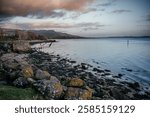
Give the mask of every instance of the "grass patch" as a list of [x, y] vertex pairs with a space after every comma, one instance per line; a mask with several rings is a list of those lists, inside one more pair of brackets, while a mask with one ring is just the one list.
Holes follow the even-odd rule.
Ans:
[[15, 87], [14, 86], [0, 85], [0, 100], [30, 100], [43, 99], [39, 93], [33, 89], [32, 88], [28, 88], [24, 89]]

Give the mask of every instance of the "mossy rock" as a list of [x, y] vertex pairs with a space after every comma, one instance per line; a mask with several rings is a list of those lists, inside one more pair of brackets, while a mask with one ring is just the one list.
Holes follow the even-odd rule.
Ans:
[[79, 88], [69, 87], [65, 95], [65, 99], [70, 100], [88, 100], [92, 99], [92, 94], [93, 94], [92, 90], [87, 89], [83, 89]]
[[59, 82], [53, 83], [52, 82], [48, 85], [47, 86], [45, 91], [45, 95], [46, 99], [60, 99], [63, 92], [63, 87], [62, 86]]
[[63, 91], [63, 87], [60, 82], [56, 77], [52, 76], [51, 76], [50, 80], [42, 79], [44, 80], [38, 80], [37, 82], [33, 83], [33, 85], [37, 91], [39, 91], [45, 98], [49, 100], [54, 99], [60, 99], [62, 95]]
[[68, 86], [75, 87], [82, 87], [86, 84], [85, 83], [82, 79], [78, 78], [73, 78], [69, 81]]
[[0, 100], [31, 100], [42, 99], [44, 98], [33, 89], [31, 88], [25, 88], [25, 89], [14, 87], [15, 86], [0, 85]]
[[31, 78], [35, 75], [34, 74], [33, 70], [31, 66], [25, 66], [22, 70], [23, 77], [27, 78]]
[[92, 90], [83, 90], [81, 94], [80, 95], [79, 99], [84, 100], [90, 100], [92, 97], [92, 92], [93, 94]]

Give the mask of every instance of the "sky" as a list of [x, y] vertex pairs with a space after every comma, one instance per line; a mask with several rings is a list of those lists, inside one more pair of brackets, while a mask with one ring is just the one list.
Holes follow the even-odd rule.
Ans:
[[28, 30], [53, 30], [66, 33], [82, 36], [90, 36], [94, 37], [109, 36], [150, 36], [150, 0], [0, 0], [0, 27], [4, 28], [8, 28]]

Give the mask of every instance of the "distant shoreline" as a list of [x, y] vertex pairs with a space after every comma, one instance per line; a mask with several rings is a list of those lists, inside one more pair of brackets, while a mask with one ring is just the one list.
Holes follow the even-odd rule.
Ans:
[[111, 36], [109, 37], [84, 37], [84, 39], [95, 39], [108, 38], [150, 38], [150, 36]]

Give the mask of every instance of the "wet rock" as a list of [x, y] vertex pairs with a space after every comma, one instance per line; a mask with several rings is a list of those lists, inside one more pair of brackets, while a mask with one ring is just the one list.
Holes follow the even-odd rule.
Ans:
[[99, 79], [98, 82], [98, 84], [105, 86], [106, 85], [106, 81], [103, 79]]
[[107, 72], [111, 72], [112, 71], [106, 69], [103, 71]]
[[134, 71], [132, 69], [124, 68], [121, 69], [131, 72]]
[[132, 72], [134, 70], [130, 69], [127, 69], [127, 71]]
[[133, 88], [134, 89], [139, 89], [140, 87], [139, 83], [137, 82], [133, 83], [128, 83], [129, 87]]
[[105, 75], [103, 76], [107, 76], [112, 74], [107, 72], [103, 74]]
[[75, 61], [69, 61], [70, 63], [75, 64], [77, 62]]
[[34, 74], [33, 70], [31, 66], [24, 66], [23, 70], [22, 68], [22, 73], [23, 77], [27, 78], [31, 78], [35, 75]]
[[73, 66], [75, 69], [77, 69], [81, 66], [80, 65], [77, 65]]
[[89, 68], [87, 67], [90, 66], [85, 63], [81, 63], [81, 68], [85, 70]]
[[118, 74], [118, 76], [120, 79], [123, 75], [124, 74]]
[[51, 75], [46, 71], [43, 71], [39, 69], [36, 71], [35, 79], [39, 80], [46, 79], [50, 79]]
[[99, 89], [95, 89], [94, 96], [104, 98], [105, 96], [110, 97], [110, 93], [109, 95], [108, 90], [105, 90], [99, 87]]
[[49, 80], [43, 79], [45, 80], [40, 80], [33, 84], [34, 87], [47, 99], [60, 99], [63, 92], [63, 88], [58, 79], [54, 77], [50, 77], [52, 78]]
[[17, 79], [13, 82], [14, 87], [15, 86], [18, 87], [25, 88], [29, 86], [29, 84], [26, 78], [21, 77]]
[[122, 78], [117, 75], [116, 75], [111, 77], [116, 78], [120, 79], [118, 78]]
[[105, 79], [106, 84], [109, 86], [115, 86], [116, 84], [115, 85], [116, 80], [112, 79]]
[[29, 52], [31, 49], [31, 47], [28, 41], [18, 40], [16, 41], [14, 41], [13, 44], [13, 51], [16, 52], [22, 53], [23, 52]]
[[91, 89], [85, 89], [77, 88], [69, 87], [66, 93], [65, 98], [65, 99], [70, 100], [88, 100], [92, 99], [92, 93], [93, 93]]
[[134, 94], [134, 98], [138, 100], [139, 99], [150, 100], [150, 95], [148, 94], [140, 94], [136, 93], [138, 94]]
[[82, 87], [86, 84], [85, 83], [82, 79], [78, 78], [73, 78], [68, 82], [67, 86], [76, 87]]
[[95, 71], [99, 73], [103, 73], [104, 71], [97, 68], [93, 68], [93, 71]]
[[116, 99], [119, 100], [128, 100], [129, 99], [122, 91], [121, 93], [121, 89], [117, 88], [111, 88], [110, 91], [110, 95]]

